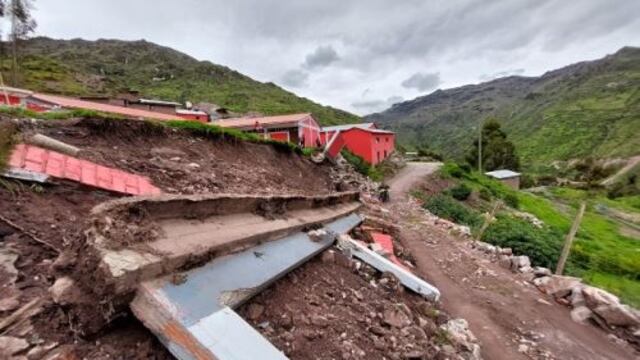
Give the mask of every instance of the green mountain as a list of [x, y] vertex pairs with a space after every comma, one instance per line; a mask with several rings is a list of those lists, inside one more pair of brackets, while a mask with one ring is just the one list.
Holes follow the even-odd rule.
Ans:
[[442, 152], [446, 156], [460, 159], [469, 149], [481, 121], [490, 116], [496, 117], [502, 124], [503, 128], [514, 142], [526, 168], [547, 164], [554, 160], [563, 160], [593, 156], [598, 158], [625, 157], [640, 154], [640, 48], [625, 47], [614, 54], [598, 60], [578, 63], [534, 77], [511, 76], [479, 84], [444, 90], [438, 90], [428, 95], [395, 105], [386, 111], [365, 117], [366, 121], [374, 121], [386, 128], [396, 131], [400, 142], [410, 146], [425, 145]]
[[[311, 112], [323, 125], [359, 122], [359, 117], [344, 111], [315, 103], [285, 90], [272, 83], [261, 83], [231, 69], [205, 61], [199, 61], [181, 52], [142, 40], [138, 41], [105, 40], [89, 41], [77, 39], [71, 40], [57, 40], [41, 37], [20, 42], [20, 59], [21, 74], [19, 83], [14, 85], [37, 91], [68, 95], [113, 95], [129, 89], [139, 91], [143, 96], [176, 101], [211, 102], [239, 113], [258, 112], [269, 115], [299, 112]], [[10, 80], [10, 62], [5, 58], [0, 67], [5, 79]]]

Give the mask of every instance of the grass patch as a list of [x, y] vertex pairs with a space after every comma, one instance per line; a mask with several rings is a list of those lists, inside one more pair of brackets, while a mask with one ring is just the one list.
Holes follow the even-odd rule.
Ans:
[[34, 111], [22, 107], [6, 106], [0, 106], [0, 114], [17, 118], [29, 118], [45, 120], [64, 120], [76, 118], [90, 118], [113, 119], [124, 119], [124, 117], [118, 115], [99, 112], [91, 110], [80, 109], [39, 112]]
[[15, 135], [17, 131], [15, 125], [7, 123], [0, 123], [0, 172], [4, 171], [9, 160], [13, 147], [15, 143]]

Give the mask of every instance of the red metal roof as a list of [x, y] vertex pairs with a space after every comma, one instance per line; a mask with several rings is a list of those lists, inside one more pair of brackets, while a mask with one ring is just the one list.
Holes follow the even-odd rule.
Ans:
[[313, 119], [310, 113], [301, 113], [297, 114], [282, 115], [263, 117], [250, 117], [236, 118], [222, 119], [214, 122], [214, 124], [222, 127], [237, 128], [253, 128], [257, 125], [261, 126], [268, 125], [296, 124], [302, 121], [310, 118]]
[[31, 97], [37, 100], [59, 106], [64, 108], [81, 109], [93, 110], [95, 111], [120, 115], [127, 117], [160, 120], [177, 120], [179, 116], [132, 108], [123, 107], [119, 106], [99, 103], [67, 97], [35, 93]]
[[160, 189], [151, 184], [149, 178], [125, 172], [120, 170], [99, 165], [95, 163], [31, 145], [18, 144], [12, 152], [9, 163], [11, 167], [40, 173], [77, 182], [94, 187], [132, 195], [156, 195], [161, 193]]

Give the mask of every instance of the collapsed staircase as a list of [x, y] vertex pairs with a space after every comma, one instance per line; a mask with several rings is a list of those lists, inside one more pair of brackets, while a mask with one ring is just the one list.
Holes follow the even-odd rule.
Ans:
[[150, 198], [124, 198], [101, 204], [92, 213], [94, 226], [87, 233], [90, 242], [100, 257], [99, 274], [116, 294], [136, 293], [130, 309], [178, 359], [287, 359], [233, 310], [279, 278], [333, 244], [338, 235], [348, 233], [363, 220], [354, 213], [361, 205], [356, 191], [316, 197], [227, 195], [197, 196], [162, 196]]

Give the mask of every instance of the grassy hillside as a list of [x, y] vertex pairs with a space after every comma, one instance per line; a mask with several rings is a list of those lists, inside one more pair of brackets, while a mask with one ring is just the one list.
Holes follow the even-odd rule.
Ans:
[[395, 105], [387, 111], [365, 117], [370, 121], [377, 121], [385, 127], [397, 131], [401, 142], [411, 146], [425, 144], [453, 158], [461, 158], [469, 148], [480, 122], [488, 116], [495, 116], [503, 123], [503, 127], [514, 141], [526, 168], [556, 160], [564, 160], [586, 156], [605, 157], [626, 157], [640, 153], [640, 96], [640, 48], [626, 47], [614, 54], [599, 60], [580, 63], [547, 73], [540, 77], [508, 77], [480, 84], [445, 90], [439, 90], [429, 95]]
[[[261, 83], [226, 67], [206, 61], [200, 61], [172, 49], [144, 41], [100, 40], [96, 41], [74, 40], [56, 40], [40, 37], [23, 42], [21, 66], [22, 75], [18, 86], [44, 92], [71, 95], [86, 95], [115, 94], [128, 89], [140, 91], [144, 96], [176, 101], [211, 102], [228, 108], [235, 112], [243, 113], [254, 111], [269, 115], [299, 112], [311, 112], [324, 125], [359, 122], [357, 116], [338, 109], [320, 105], [285, 90], [272, 83]], [[0, 66], [5, 79], [9, 79], [9, 61], [5, 60]]]

